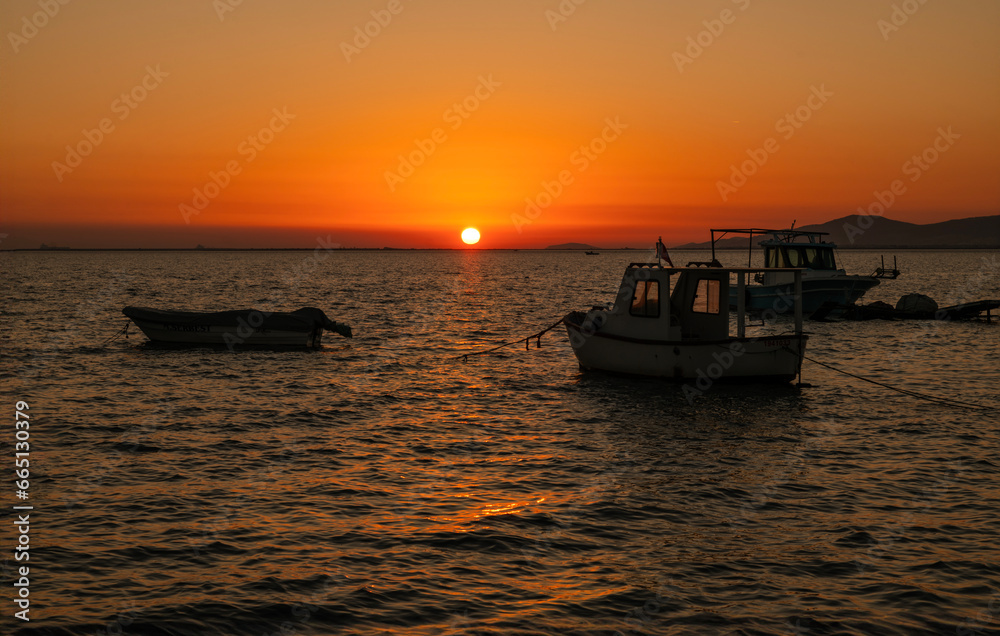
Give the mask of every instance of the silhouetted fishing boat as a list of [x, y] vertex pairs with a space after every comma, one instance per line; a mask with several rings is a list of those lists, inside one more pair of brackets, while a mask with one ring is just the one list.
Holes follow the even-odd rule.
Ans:
[[233, 347], [240, 346], [289, 347], [320, 347], [323, 331], [332, 331], [348, 338], [352, 337], [351, 328], [347, 325], [330, 320], [321, 309], [313, 308], [303, 308], [293, 312], [271, 312], [255, 310], [240, 310], [212, 312], [169, 311], [132, 306], [123, 308], [123, 313], [134, 322], [153, 343], [177, 345], [211, 345]]
[[737, 304], [735, 334], [730, 333], [731, 325], [728, 301], [730, 290], [734, 290], [739, 298], [744, 298], [748, 275], [764, 270], [751, 268], [662, 267], [658, 264], [633, 263], [627, 267], [613, 308], [596, 307], [587, 312], [572, 312], [563, 319], [574, 351], [582, 368], [684, 380], [712, 381], [726, 379], [790, 381], [799, 374], [808, 336], [802, 333], [801, 269], [770, 269], [792, 278], [792, 308], [795, 314], [794, 332], [758, 337], [746, 337], [746, 306], [742, 301]]
[[[755, 276], [755, 283], [745, 287], [745, 302], [747, 309], [758, 312], [772, 310], [779, 314], [790, 310], [790, 304], [783, 299], [791, 295], [792, 276], [784, 268], [800, 268], [802, 272], [802, 303], [804, 312], [812, 313], [825, 303], [849, 305], [854, 303], [869, 290], [879, 284], [881, 278], [896, 278], [899, 274], [898, 269], [887, 270], [883, 266], [870, 275], [849, 274], [837, 266], [835, 252], [836, 244], [822, 240], [826, 232], [794, 230], [748, 229], [712, 229], [712, 260], [708, 262], [695, 262], [688, 265], [721, 266], [716, 257], [716, 243], [728, 234], [747, 234], [750, 238], [750, 250], [748, 254], [748, 266], [752, 265], [753, 240], [755, 236], [771, 236], [758, 244], [764, 248], [764, 269]], [[730, 288], [729, 305], [736, 307], [736, 289]]]

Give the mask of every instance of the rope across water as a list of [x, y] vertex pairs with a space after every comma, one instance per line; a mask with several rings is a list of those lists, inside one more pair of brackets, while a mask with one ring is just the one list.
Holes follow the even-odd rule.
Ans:
[[541, 336], [547, 332], [555, 328], [564, 323], [566, 317], [564, 316], [555, 323], [539, 332], [520, 339], [502, 344], [487, 350], [464, 354], [456, 357], [461, 359], [466, 362], [470, 356], [485, 355], [499, 350], [503, 348], [524, 342], [526, 351], [529, 347], [531, 339], [536, 339], [536, 348], [541, 348]]
[[99, 347], [104, 347], [123, 335], [128, 339], [128, 331], [132, 321], [127, 321], [124, 327], [115, 334], [103, 342]]
[[804, 359], [842, 374], [874, 384], [891, 390], [899, 393], [953, 407], [978, 410], [994, 410], [994, 407], [990, 407], [978, 404], [949, 399], [922, 393], [907, 389], [903, 389], [881, 382], [839, 369], [831, 365], [803, 355]]
[[[952, 407], [979, 410], [996, 410], [992, 407], [935, 396], [907, 389], [898, 388], [882, 382], [864, 377], [838, 368], [810, 357], [803, 355], [803, 359], [848, 376], [883, 387], [902, 394]], [[541, 336], [565, 322], [570, 313], [548, 327], [536, 333], [523, 338], [496, 346], [486, 350], [464, 354], [455, 357], [467, 362], [469, 356], [484, 355], [489, 354], [510, 346], [524, 342], [526, 350], [530, 348], [530, 340], [536, 339], [536, 348], [541, 348]]]

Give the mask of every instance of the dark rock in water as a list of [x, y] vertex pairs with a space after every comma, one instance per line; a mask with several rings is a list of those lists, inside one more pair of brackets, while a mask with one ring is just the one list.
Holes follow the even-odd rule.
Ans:
[[896, 305], [895, 310], [911, 313], [934, 313], [938, 308], [938, 303], [931, 298], [922, 294], [909, 294], [900, 298]]
[[934, 300], [922, 294], [911, 294], [901, 298], [895, 307], [885, 302], [877, 301], [864, 305], [846, 305], [829, 302], [824, 303], [819, 309], [810, 316], [810, 320], [826, 321], [832, 318], [840, 318], [848, 320], [871, 320], [875, 319], [894, 320], [898, 319], [955, 320], [973, 320], [978, 318], [984, 313], [988, 323], [992, 320], [991, 311], [1000, 308], [1000, 300], [983, 300], [940, 308]]
[[838, 309], [842, 311], [840, 317], [850, 320], [893, 319], [899, 317], [899, 314], [893, 306], [883, 301], [877, 301], [863, 305], [839, 305], [827, 307], [821, 307], [821, 310], [825, 309], [827, 313], [823, 313], [818, 316], [814, 313], [813, 318], [824, 319], [829, 313], [836, 313]]

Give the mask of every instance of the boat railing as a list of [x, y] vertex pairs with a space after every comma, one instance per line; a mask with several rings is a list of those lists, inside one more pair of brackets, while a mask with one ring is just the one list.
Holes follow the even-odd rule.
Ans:
[[895, 279], [900, 276], [901, 272], [898, 268], [895, 254], [893, 257], [893, 267], [891, 270], [886, 268], [885, 263], [884, 254], [881, 257], [881, 266], [876, 268], [870, 276], [874, 278], [887, 279]]
[[648, 262], [633, 262], [635, 263], [630, 263], [629, 268], [641, 268], [662, 269], [666, 269], [662, 265], [658, 263]]

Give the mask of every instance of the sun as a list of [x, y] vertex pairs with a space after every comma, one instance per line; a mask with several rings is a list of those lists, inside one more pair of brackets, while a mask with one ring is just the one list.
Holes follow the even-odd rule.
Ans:
[[469, 245], [473, 245], [479, 242], [480, 238], [480, 232], [475, 228], [470, 227], [463, 230], [461, 236], [464, 243]]

